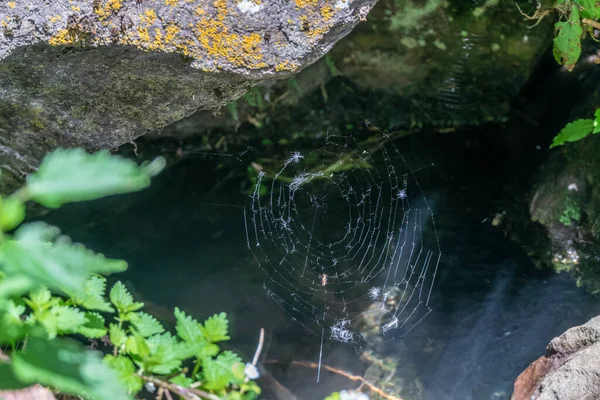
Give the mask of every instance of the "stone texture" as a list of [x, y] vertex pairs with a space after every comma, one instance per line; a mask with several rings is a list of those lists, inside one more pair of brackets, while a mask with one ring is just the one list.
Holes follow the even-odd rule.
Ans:
[[3, 184], [12, 187], [35, 167], [44, 153], [58, 146], [84, 146], [90, 149], [115, 147], [191, 114], [197, 110], [213, 110], [239, 97], [259, 81], [289, 76], [318, 59], [365, 17], [376, 0], [279, 0], [264, 2], [257, 0], [215, 0], [210, 2], [194, 0], [29, 0], [1, 2], [0, 7], [0, 161], [3, 172]]
[[583, 325], [571, 328], [561, 335], [553, 339], [548, 346], [546, 355], [537, 360], [521, 373], [515, 382], [514, 390], [511, 400], [588, 400], [600, 398], [600, 316], [592, 319]]

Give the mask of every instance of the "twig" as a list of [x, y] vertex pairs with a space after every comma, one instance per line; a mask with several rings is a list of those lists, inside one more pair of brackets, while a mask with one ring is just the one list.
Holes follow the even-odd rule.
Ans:
[[167, 399], [168, 400], [173, 400], [173, 399], [169, 390], [165, 390], [165, 396]]
[[255, 352], [251, 366], [247, 365], [245, 369], [246, 377], [244, 381], [246, 384], [251, 378], [255, 379], [260, 376], [256, 366], [258, 362], [259, 357], [261, 353], [264, 342], [264, 337], [265, 333], [264, 328], [261, 328], [259, 338], [258, 344]]
[[583, 24], [591, 27], [596, 29], [600, 29], [600, 23], [596, 21], [591, 20], [586, 18], [583, 18], [581, 21]]
[[161, 380], [157, 378], [149, 376], [139, 375], [142, 380], [153, 383], [161, 388], [164, 388], [165, 396], [168, 391], [170, 391], [185, 399], [192, 400], [196, 400], [201, 398], [211, 400], [220, 400], [218, 396], [212, 394], [198, 389], [185, 388], [181, 386], [167, 382]]
[[259, 342], [256, 349], [253, 359], [252, 364], [254, 366], [256, 366], [259, 357], [264, 343], [264, 337], [265, 333], [264, 328], [261, 328], [260, 331]]
[[156, 400], [162, 400], [164, 392], [164, 388], [163, 387], [159, 387], [157, 393]]
[[[392, 395], [388, 395], [381, 389], [372, 384], [364, 379], [363, 377], [351, 374], [351, 373], [338, 369], [328, 365], [321, 365], [321, 369], [322, 368], [336, 374], [344, 377], [352, 381], [359, 382], [361, 383], [361, 386], [365, 386], [371, 391], [377, 394], [383, 398], [389, 400], [402, 400], [402, 398]], [[319, 365], [318, 363], [302, 361], [291, 361], [291, 364], [308, 368], [318, 369]], [[276, 360], [269, 360], [264, 363], [282, 363], [282, 361]]]

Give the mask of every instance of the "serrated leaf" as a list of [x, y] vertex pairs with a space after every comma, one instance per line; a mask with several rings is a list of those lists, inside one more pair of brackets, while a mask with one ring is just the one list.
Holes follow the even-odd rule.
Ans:
[[105, 321], [103, 317], [99, 314], [94, 312], [85, 312], [85, 321], [83, 325], [77, 328], [76, 332], [81, 334], [91, 339], [101, 338], [107, 334], [107, 330], [105, 326]]
[[168, 374], [180, 367], [183, 360], [190, 358], [195, 354], [196, 350], [194, 346], [187, 343], [179, 342], [176, 337], [167, 332], [147, 338], [147, 342], [150, 354], [141, 361], [144, 369], [154, 373], [163, 375]]
[[190, 316], [187, 316], [184, 311], [180, 310], [179, 308], [175, 308], [174, 314], [176, 319], [176, 331], [179, 337], [185, 341], [192, 343], [197, 343], [201, 341], [205, 341], [204, 337], [201, 330], [201, 324]]
[[5, 198], [0, 198], [0, 229], [7, 231], [11, 230], [15, 228], [22, 223], [25, 218], [25, 204], [19, 199], [13, 196]]
[[221, 314], [216, 314], [208, 318], [200, 328], [206, 340], [213, 343], [221, 341], [229, 340], [231, 338], [227, 335], [228, 331], [228, 322], [227, 318], [226, 313], [219, 313]]
[[202, 332], [203, 328], [201, 324], [190, 316], [187, 316], [184, 312], [177, 308], [175, 308], [174, 314], [176, 318], [176, 329], [178, 336], [190, 345], [194, 345], [196, 349], [195, 356], [200, 359], [206, 357], [214, 356], [219, 353], [219, 348], [216, 344], [209, 343]]
[[150, 354], [150, 349], [147, 340], [139, 334], [134, 333], [127, 337], [124, 344], [125, 352], [130, 355], [133, 356], [136, 361], [146, 359]]
[[582, 29], [578, 7], [577, 6], [571, 8], [570, 16], [568, 21], [563, 21], [555, 23], [555, 29], [556, 33], [553, 42], [553, 54], [556, 60], [560, 65], [564, 65], [567, 70], [572, 71], [580, 56], [581, 52], [581, 36], [583, 31]]
[[119, 381], [131, 395], [135, 395], [141, 391], [143, 386], [143, 380], [136, 373], [136, 368], [132, 361], [127, 356], [121, 356], [115, 357], [112, 355], [106, 355], [104, 358], [104, 362], [117, 373]]
[[590, 119], [580, 119], [572, 122], [566, 125], [554, 139], [552, 144], [550, 148], [556, 147], [562, 145], [567, 142], [572, 142], [580, 140], [589, 135], [593, 131], [594, 127], [594, 121]]
[[234, 383], [235, 379], [233, 369], [234, 364], [242, 362], [241, 358], [236, 354], [230, 351], [225, 351], [216, 357], [216, 359], [207, 359], [203, 360], [203, 375], [206, 382], [204, 387], [210, 390], [221, 390], [227, 387], [230, 383]]
[[35, 320], [43, 326], [51, 339], [55, 337], [58, 333], [63, 334], [75, 333], [86, 321], [85, 314], [78, 309], [62, 305], [58, 305], [41, 312], [34, 313]]
[[85, 281], [83, 291], [82, 293], [74, 293], [72, 294], [68, 293], [73, 303], [89, 310], [97, 310], [107, 312], [114, 312], [113, 307], [105, 300], [106, 278], [95, 275]]
[[71, 202], [97, 199], [109, 195], [139, 191], [149, 186], [151, 177], [157, 174], [164, 168], [165, 161], [161, 156], [146, 166], [139, 166], [133, 161], [117, 156], [112, 155], [107, 151], [100, 151], [91, 155], [82, 149], [58, 149], [45, 156], [37, 172], [27, 177], [27, 189], [31, 199], [49, 208], [56, 208], [66, 203]]
[[129, 319], [139, 334], [143, 336], [143, 337], [147, 337], [164, 332], [164, 328], [161, 324], [156, 318], [149, 314], [142, 312], [134, 313], [129, 318]]
[[64, 289], [72, 293], [81, 293], [86, 279], [93, 273], [105, 274], [124, 271], [128, 265], [123, 261], [108, 259], [101, 254], [95, 253], [81, 245], [72, 243], [65, 237], [56, 238], [58, 230], [42, 223], [26, 224], [19, 228], [15, 234], [15, 240], [7, 240], [1, 246], [3, 266], [8, 274], [12, 274], [24, 276], [51, 289], [60, 290]]
[[141, 309], [145, 304], [140, 302], [135, 302], [123, 283], [119, 281], [114, 284], [109, 294], [110, 300], [114, 306], [118, 309], [120, 314], [124, 314]]
[[55, 297], [53, 299], [51, 292], [45, 287], [41, 287], [36, 290], [30, 293], [28, 298], [24, 298], [25, 303], [34, 311], [39, 311], [47, 309], [53, 306], [53, 305], [57, 305], [60, 299]]
[[112, 323], [109, 326], [109, 338], [112, 344], [117, 348], [121, 349], [125, 345], [127, 338], [126, 332], [116, 324]]
[[29, 337], [26, 350], [13, 353], [12, 362], [13, 370], [18, 379], [27, 384], [33, 384], [37, 383], [57, 389], [63, 393], [77, 395], [94, 400], [128, 400], [129, 398], [124, 389], [118, 384], [117, 375], [101, 361], [100, 353], [87, 350], [81, 345], [73, 341], [62, 339], [58, 339], [49, 341], [35, 337]]

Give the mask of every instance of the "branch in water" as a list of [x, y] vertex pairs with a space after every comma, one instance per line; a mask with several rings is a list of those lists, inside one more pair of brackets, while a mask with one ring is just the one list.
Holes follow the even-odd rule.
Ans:
[[[403, 400], [402, 398], [392, 395], [387, 394], [381, 389], [367, 381], [363, 377], [351, 374], [351, 373], [338, 369], [328, 365], [321, 365], [321, 368], [329, 371], [336, 374], [344, 377], [352, 381], [359, 382], [363, 385], [367, 387], [370, 391], [377, 394], [381, 397], [387, 400]], [[291, 364], [308, 368], [316, 369], [320, 368], [318, 363], [302, 361], [291, 361]], [[269, 360], [264, 363], [283, 363], [283, 361], [275, 360]]]

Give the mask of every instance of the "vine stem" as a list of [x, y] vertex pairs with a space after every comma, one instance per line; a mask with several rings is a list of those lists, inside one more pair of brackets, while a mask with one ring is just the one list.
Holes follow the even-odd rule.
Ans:
[[150, 376], [138, 375], [141, 379], [145, 381], [150, 382], [158, 386], [164, 390], [166, 395], [167, 391], [172, 392], [176, 394], [184, 399], [191, 400], [203, 399], [212, 400], [219, 400], [221, 399], [217, 396], [199, 389], [185, 388], [181, 386], [160, 380], [160, 379]]
[[[403, 400], [402, 398], [392, 395], [386, 394], [383, 390], [369, 382], [364, 379], [364, 378], [336, 368], [328, 365], [321, 365], [321, 368], [329, 371], [336, 374], [344, 377], [352, 381], [359, 382], [361, 383], [361, 386], [365, 386], [372, 392], [377, 394], [381, 397], [387, 400]], [[291, 361], [291, 364], [303, 367], [316, 369], [320, 368], [318, 363], [303, 361]], [[264, 363], [282, 363], [282, 361], [276, 360], [269, 360]]]

